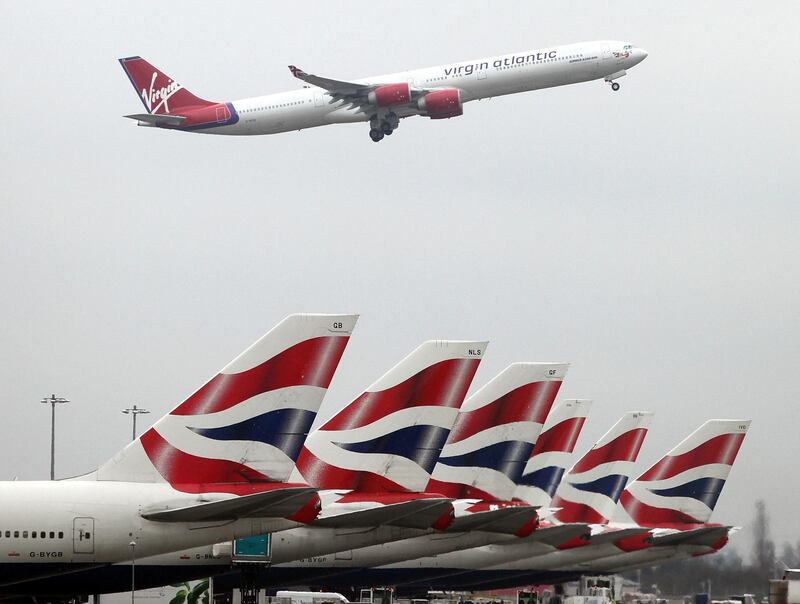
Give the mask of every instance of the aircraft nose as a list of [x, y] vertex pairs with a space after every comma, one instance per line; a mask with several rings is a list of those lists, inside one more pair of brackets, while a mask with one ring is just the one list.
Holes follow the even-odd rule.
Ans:
[[639, 60], [641, 61], [648, 57], [648, 53], [645, 49], [641, 48], [638, 48], [638, 54], [640, 55]]

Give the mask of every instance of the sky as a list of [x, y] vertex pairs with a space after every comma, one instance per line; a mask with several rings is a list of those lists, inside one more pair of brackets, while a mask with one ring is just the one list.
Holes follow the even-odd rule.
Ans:
[[[120, 412], [134, 403], [150, 410], [141, 427], [154, 422], [286, 315], [297, 311], [362, 314], [318, 418], [329, 417], [424, 339], [490, 339], [473, 390], [513, 361], [569, 361], [572, 365], [560, 395], [596, 401], [576, 451], [585, 450], [627, 410], [653, 410], [655, 418], [636, 467], [642, 471], [707, 418], [749, 418], [754, 421], [712, 520], [745, 527], [733, 541], [746, 554], [755, 499], [766, 500], [776, 541], [800, 542], [800, 524], [796, 523], [800, 341], [800, 251], [797, 165], [800, 83], [796, 36], [798, 3], [485, 2], [465, 1], [433, 3], [316, 2], [308, 3], [5, 2], [0, 50], [0, 105], [5, 113], [0, 141], [0, 382], [5, 392], [0, 479], [46, 479], [49, 474], [49, 408], [38, 401], [51, 393], [71, 399], [57, 410], [57, 477], [95, 469], [130, 439], [130, 418]], [[220, 137], [140, 128], [122, 116], [142, 109], [116, 58], [140, 54], [203, 98], [223, 101], [298, 88], [286, 65], [338, 79], [351, 79], [597, 38], [628, 40], [650, 53], [613, 91], [600, 81], [469, 103], [457, 120], [410, 119], [379, 145], [370, 141], [366, 124], [339, 125], [265, 137]]]

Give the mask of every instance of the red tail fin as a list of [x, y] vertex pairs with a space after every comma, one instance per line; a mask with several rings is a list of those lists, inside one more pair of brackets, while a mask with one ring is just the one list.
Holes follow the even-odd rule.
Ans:
[[191, 93], [177, 82], [149, 63], [140, 56], [118, 59], [140, 97], [148, 112], [154, 114], [164, 114], [175, 113], [186, 108], [198, 108], [215, 104], [200, 98]]

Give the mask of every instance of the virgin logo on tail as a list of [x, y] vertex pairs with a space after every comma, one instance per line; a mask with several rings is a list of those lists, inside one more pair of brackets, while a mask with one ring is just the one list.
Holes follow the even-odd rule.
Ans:
[[[142, 89], [141, 94], [143, 100], [151, 113], [159, 111], [163, 107], [165, 112], [169, 113], [168, 99], [177, 92], [183, 88], [178, 82], [169, 80], [166, 86], [159, 88], [154, 88], [159, 74], [154, 71], [151, 80], [149, 89]], [[153, 101], [161, 100], [154, 108]]]

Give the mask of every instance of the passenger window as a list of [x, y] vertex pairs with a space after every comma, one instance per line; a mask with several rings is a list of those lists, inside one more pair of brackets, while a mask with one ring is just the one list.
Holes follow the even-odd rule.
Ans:
[[22, 534], [23, 539], [24, 538], [28, 538], [28, 531], [26, 530], [24, 530]]
[[19, 538], [19, 531], [17, 530], [14, 531], [14, 536], [15, 538]]
[[55, 535], [54, 531], [50, 531], [49, 536], [50, 539], [52, 539], [56, 536]]
[[11, 531], [10, 530], [6, 530], [5, 532], [5, 536], [6, 538], [10, 538], [11, 535]]
[[86, 539], [89, 539], [91, 537], [91, 533], [89, 532], [85, 532], [84, 535]]
[[59, 531], [58, 534], [58, 538], [61, 539], [62, 539], [64, 535], [63, 531]]
[[36, 538], [37, 536], [37, 532], [35, 531], [33, 531], [31, 535], [32, 538]]

